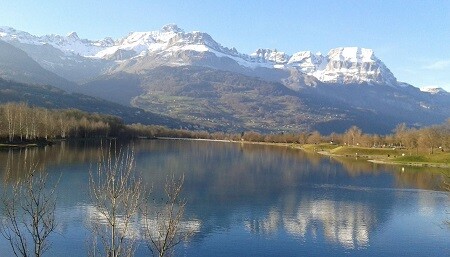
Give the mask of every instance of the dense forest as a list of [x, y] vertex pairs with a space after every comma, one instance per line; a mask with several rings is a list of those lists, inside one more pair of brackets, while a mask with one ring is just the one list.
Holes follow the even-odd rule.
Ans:
[[432, 153], [437, 149], [444, 151], [450, 149], [450, 118], [446, 123], [418, 129], [414, 128], [409, 128], [404, 124], [399, 124], [391, 135], [366, 134], [355, 125], [342, 134], [334, 133], [327, 135], [322, 135], [316, 131], [310, 132], [267, 134], [262, 134], [252, 131], [244, 131], [239, 134], [230, 134], [219, 132], [211, 133], [203, 131], [175, 130], [160, 126], [136, 124], [126, 125], [119, 117], [94, 113], [89, 113], [74, 109], [60, 110], [54, 110], [29, 106], [24, 103], [7, 103], [0, 106], [0, 142], [9, 143], [24, 143], [56, 139], [77, 138], [97, 138], [110, 137], [133, 138], [143, 137], [147, 138], [164, 137], [208, 139], [219, 140], [282, 143], [311, 144], [326, 143], [367, 147], [403, 147], [420, 151], [428, 151]]

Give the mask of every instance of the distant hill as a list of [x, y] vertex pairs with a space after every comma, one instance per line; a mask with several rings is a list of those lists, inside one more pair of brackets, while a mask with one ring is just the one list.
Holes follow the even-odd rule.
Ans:
[[0, 103], [15, 102], [25, 102], [32, 106], [36, 106], [57, 109], [66, 109], [73, 108], [88, 112], [93, 112], [114, 115], [122, 118], [125, 123], [139, 123], [151, 125], [163, 125], [172, 128], [178, 128], [183, 127], [192, 128], [191, 125], [169, 117], [149, 112], [136, 108], [123, 106], [119, 104], [77, 93], [70, 93], [52, 86], [44, 85], [33, 85], [4, 80], [0, 78]]

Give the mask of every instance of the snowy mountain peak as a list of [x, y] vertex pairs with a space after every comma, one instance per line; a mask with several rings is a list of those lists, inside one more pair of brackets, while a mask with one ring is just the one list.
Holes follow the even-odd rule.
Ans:
[[345, 61], [358, 63], [369, 62], [376, 62], [377, 60], [372, 49], [369, 49], [357, 47], [342, 47], [338, 48], [335, 48], [330, 50], [327, 56], [330, 60], [337, 61]]
[[323, 67], [326, 62], [326, 57], [325, 57], [320, 53], [313, 54], [311, 51], [303, 51], [295, 53], [291, 56], [291, 57], [288, 62], [288, 64], [299, 69], [303, 72], [307, 74], [312, 74], [318, 70], [323, 69]]
[[81, 38], [79, 38], [77, 33], [75, 32], [71, 32], [67, 34], [67, 38], [70, 39], [74, 40], [78, 40]]
[[54, 35], [35, 36], [25, 32], [6, 27], [2, 27], [0, 30], [0, 39], [9, 42], [15, 42], [20, 44], [31, 45], [50, 45], [57, 49], [61, 50], [61, 51], [69, 56], [73, 55], [88, 56], [94, 55], [96, 53], [101, 50], [105, 42], [99, 41], [92, 41], [84, 39], [79, 38], [76, 32], [72, 32], [66, 35], [68, 36]]
[[184, 30], [180, 28], [175, 24], [168, 24], [166, 25], [161, 28], [161, 32], [169, 32], [180, 33], [184, 33]]
[[6, 26], [0, 26], [0, 32], [3, 33], [13, 33], [15, 30], [16, 29]]
[[115, 41], [110, 37], [105, 37], [107, 38], [102, 39], [104, 40], [98, 41], [96, 45], [100, 46], [109, 47], [114, 45], [115, 43]]
[[431, 86], [427, 87], [423, 87], [419, 89], [423, 92], [429, 93], [434, 95], [435, 94], [446, 94], [450, 93], [448, 92], [442, 88], [440, 87], [436, 87]]
[[9, 27], [0, 27], [0, 39], [6, 41], [30, 42], [30, 43], [36, 40], [37, 37], [34, 36], [26, 32], [17, 30], [13, 28]]
[[[179, 51], [194, 51], [201, 52], [213, 50], [219, 52], [228, 52], [233, 55], [232, 50], [223, 47], [215, 41], [212, 38], [209, 34], [196, 31], [192, 32], [186, 33], [176, 25], [172, 24], [164, 26], [160, 31], [140, 32], [132, 32], [126, 37], [120, 40], [113, 46], [100, 51], [94, 56], [97, 58], [109, 58], [118, 52], [129, 51], [133, 51], [135, 54], [131, 57], [133, 58], [150, 54], [164, 53], [167, 54]], [[234, 49], [235, 54], [238, 53]]]
[[189, 33], [181, 33], [177, 35], [170, 39], [168, 43], [171, 45], [185, 45], [189, 44], [198, 45], [205, 45], [214, 48], [214, 49], [219, 48], [219, 44], [215, 41], [212, 38], [209, 34], [196, 31], [195, 32]]
[[272, 62], [276, 64], [283, 64], [288, 62], [289, 58], [289, 57], [285, 52], [279, 51], [275, 49], [274, 50], [270, 49], [265, 49], [259, 48], [261, 49], [258, 49], [253, 53], [250, 56], [255, 59], [259, 62]]
[[324, 82], [333, 83], [340, 83], [349, 84], [356, 83], [383, 84], [393, 86], [397, 86], [397, 80], [388, 68], [375, 55], [373, 50], [364, 48], [354, 47], [339, 47], [330, 50], [326, 58], [328, 63], [312, 74], [320, 80]]

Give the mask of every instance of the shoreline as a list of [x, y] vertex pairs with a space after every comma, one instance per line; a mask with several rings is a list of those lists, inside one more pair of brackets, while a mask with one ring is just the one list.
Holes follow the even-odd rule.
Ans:
[[[365, 161], [377, 164], [389, 165], [404, 166], [425, 167], [442, 168], [446, 168], [444, 169], [450, 168], [450, 163], [446, 163], [424, 162], [402, 162], [384, 159], [386, 158], [379, 156], [362, 155], [358, 156], [358, 155], [351, 156], [347, 155], [333, 154], [327, 151], [317, 151], [316, 153], [320, 154], [320, 155], [333, 157], [352, 158], [357, 158], [368, 159]], [[380, 158], [375, 158], [378, 157]]]
[[0, 149], [4, 149], [19, 148], [37, 147], [38, 147], [38, 144], [34, 143], [26, 144], [14, 144], [0, 143]]
[[[318, 151], [310, 149], [305, 148], [304, 145], [289, 143], [277, 143], [263, 142], [241, 141], [218, 139], [185, 138], [165, 137], [156, 137], [151, 140], [172, 140], [195, 141], [215, 142], [228, 143], [253, 144], [254, 145], [266, 145], [273, 146], [288, 147], [294, 149], [300, 150], [307, 153], [314, 153], [319, 154], [323, 156], [335, 157], [350, 158], [357, 158], [366, 159], [366, 161], [377, 164], [390, 165], [394, 165], [398, 166], [401, 165], [406, 166], [425, 167], [442, 168], [446, 169], [450, 168], [450, 163], [421, 162], [400, 162], [396, 161], [388, 160], [384, 157], [379, 155], [359, 155], [358, 156], [356, 152], [355, 155], [345, 154], [335, 154], [328, 152], [330, 151], [322, 150]], [[19, 148], [36, 147], [48, 145], [52, 145], [54, 143], [50, 141], [46, 141], [45, 144], [39, 144], [39, 142], [32, 142], [25, 144], [18, 144], [0, 143], [0, 149], [10, 149]], [[317, 148], [321, 148], [318, 144]]]
[[339, 154], [334, 154], [323, 150], [317, 151], [306, 149], [301, 144], [283, 143], [255, 142], [247, 141], [220, 140], [214, 139], [206, 139], [184, 138], [173, 138], [159, 137], [156, 139], [167, 140], [178, 140], [201, 141], [215, 142], [236, 143], [252, 144], [261, 145], [266, 145], [277, 146], [288, 147], [299, 150], [309, 153], [316, 153], [325, 156], [333, 157], [352, 158], [357, 158], [366, 159], [366, 161], [377, 164], [390, 165], [400, 166], [401, 165], [405, 166], [424, 167], [442, 168], [446, 169], [450, 168], [450, 163], [419, 162], [398, 162], [384, 159], [385, 157], [377, 155], [356, 155], [350, 156], [349, 154], [345, 155]]
[[400, 162], [381, 160], [371, 159], [366, 161], [371, 162], [373, 162], [371, 163], [390, 165], [395, 165], [400, 166], [398, 165], [406, 166], [423, 167], [442, 168], [450, 168], [450, 164], [442, 163], [422, 162]]
[[383, 156], [377, 155], [353, 155], [345, 154], [347, 155], [339, 154], [334, 154], [324, 150], [317, 151], [305, 149], [302, 145], [285, 145], [293, 148], [301, 150], [305, 152], [312, 153], [316, 153], [324, 156], [335, 157], [348, 158], [352, 159], [353, 158], [357, 158], [366, 159], [367, 162], [378, 164], [389, 165], [402, 166], [425, 167], [439, 168], [448, 169], [450, 168], [450, 163], [423, 162], [403, 162], [388, 160]]
[[256, 144], [259, 145], [267, 145], [278, 146], [291, 147], [297, 149], [301, 149], [299, 148], [292, 147], [293, 144], [289, 143], [278, 143], [262, 142], [242, 141], [229, 140], [217, 139], [209, 139], [189, 138], [182, 138], [162, 137], [156, 137], [157, 140], [177, 140], [194, 141], [198, 141], [215, 142], [234, 143]]

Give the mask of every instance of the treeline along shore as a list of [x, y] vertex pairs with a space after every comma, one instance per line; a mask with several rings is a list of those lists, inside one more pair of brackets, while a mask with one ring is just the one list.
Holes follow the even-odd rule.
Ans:
[[21, 145], [45, 143], [60, 139], [104, 138], [108, 137], [127, 138], [155, 138], [160, 137], [183, 138], [237, 141], [310, 145], [322, 145], [317, 149], [324, 148], [323, 144], [352, 147], [367, 148], [393, 148], [406, 149], [415, 155], [445, 153], [450, 149], [450, 119], [443, 124], [420, 128], [410, 128], [403, 124], [399, 124], [393, 132], [387, 135], [367, 134], [355, 126], [351, 127], [343, 133], [332, 133], [328, 135], [322, 135], [316, 131], [306, 131], [295, 133], [262, 134], [254, 131], [245, 131], [235, 134], [220, 132], [194, 131], [179, 129], [171, 129], [158, 125], [126, 124], [119, 118], [115, 116], [84, 112], [77, 109], [55, 110], [29, 106], [24, 103], [7, 103], [0, 106], [0, 143], [4, 145]]

